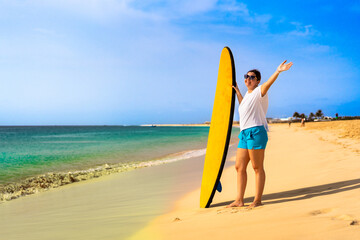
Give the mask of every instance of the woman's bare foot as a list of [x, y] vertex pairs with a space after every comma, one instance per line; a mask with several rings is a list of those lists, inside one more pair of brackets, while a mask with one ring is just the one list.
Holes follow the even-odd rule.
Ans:
[[236, 200], [234, 202], [227, 206], [226, 207], [226, 208], [235, 207], [243, 207], [244, 205], [244, 203], [242, 201]]
[[261, 203], [263, 202], [254, 202], [250, 204], [247, 208], [248, 209], [250, 209], [264, 205]]

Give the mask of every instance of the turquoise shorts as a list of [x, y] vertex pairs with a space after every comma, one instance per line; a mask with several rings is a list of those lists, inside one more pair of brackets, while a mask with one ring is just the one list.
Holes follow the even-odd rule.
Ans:
[[265, 126], [258, 126], [254, 127], [242, 130], [239, 135], [240, 140], [238, 146], [238, 148], [247, 149], [265, 149], [268, 141], [268, 137], [267, 132], [264, 127]]

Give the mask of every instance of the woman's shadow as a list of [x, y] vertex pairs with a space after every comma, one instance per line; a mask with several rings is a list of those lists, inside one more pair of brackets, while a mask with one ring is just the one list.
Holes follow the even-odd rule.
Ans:
[[[310, 187], [281, 192], [263, 195], [262, 200], [266, 201], [265, 205], [287, 202], [302, 200], [311, 198], [333, 194], [356, 189], [360, 188], [360, 178], [356, 179], [338, 182]], [[234, 202], [232, 201], [223, 202], [214, 204], [209, 207], [215, 207], [226, 206]], [[244, 199], [244, 202], [252, 202], [255, 197], [249, 197]]]

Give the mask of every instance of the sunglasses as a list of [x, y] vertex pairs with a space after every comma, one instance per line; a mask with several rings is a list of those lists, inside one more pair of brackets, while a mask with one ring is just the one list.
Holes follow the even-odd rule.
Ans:
[[253, 80], [257, 77], [256, 76], [252, 76], [245, 74], [244, 75], [244, 79], [250, 78], [248, 79]]

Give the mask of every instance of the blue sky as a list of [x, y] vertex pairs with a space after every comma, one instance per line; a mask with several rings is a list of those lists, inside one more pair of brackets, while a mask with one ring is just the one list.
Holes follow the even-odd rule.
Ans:
[[[210, 120], [215, 90], [220, 53], [224, 46], [229, 46], [234, 54], [238, 84], [242, 93], [247, 92], [242, 77], [247, 70], [257, 68], [262, 72], [262, 81], [266, 81], [284, 59], [294, 62], [291, 70], [282, 74], [270, 90], [268, 117], [289, 117], [296, 111], [307, 115], [320, 109], [327, 115], [360, 115], [360, 62], [359, 43], [360, 1], [226, 1], [204, 0], [165, 1], [99, 0], [21, 0], [0, 0], [0, 125], [118, 124], [173, 123], [199, 123]], [[235, 111], [235, 121], [239, 117]]]

